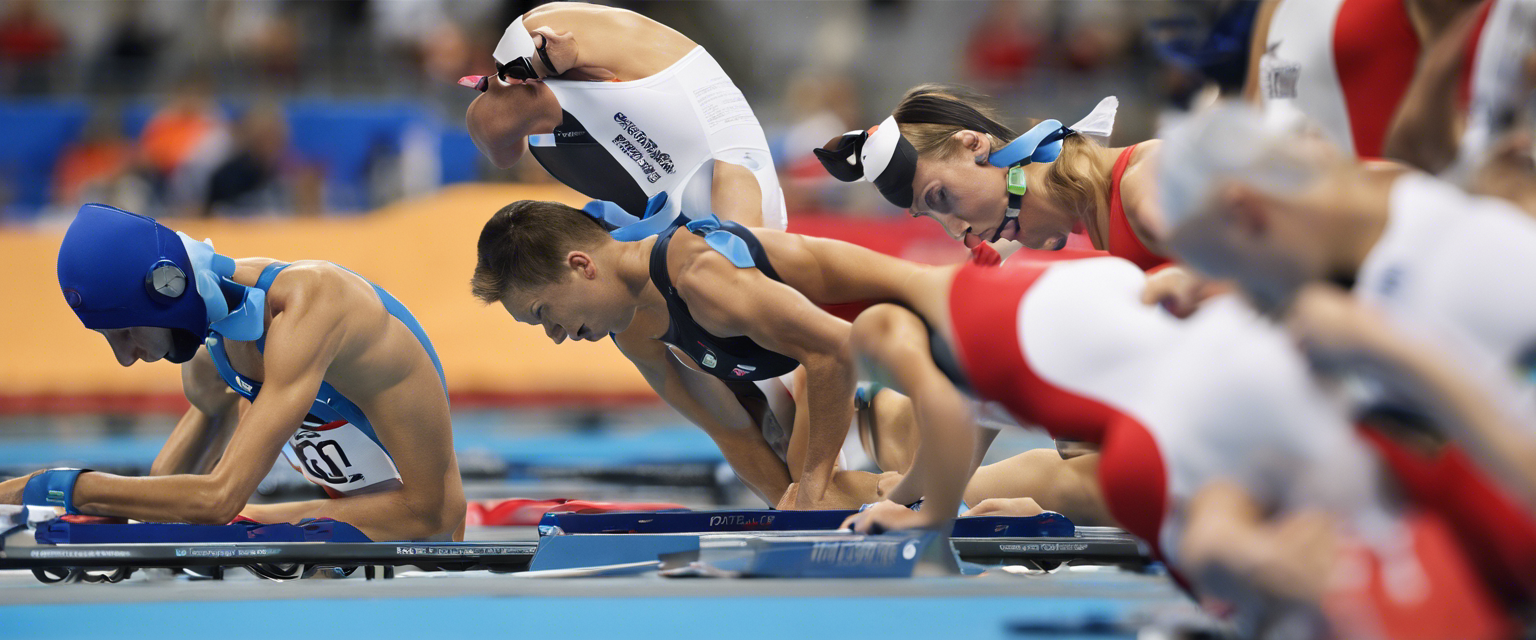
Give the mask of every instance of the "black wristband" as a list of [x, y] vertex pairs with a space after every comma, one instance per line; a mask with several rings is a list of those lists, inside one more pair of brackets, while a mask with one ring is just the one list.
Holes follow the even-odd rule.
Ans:
[[537, 47], [536, 51], [540, 59], [549, 71], [548, 76], [554, 76], [559, 74], [549, 57], [547, 53], [548, 35], [543, 36], [543, 46]]

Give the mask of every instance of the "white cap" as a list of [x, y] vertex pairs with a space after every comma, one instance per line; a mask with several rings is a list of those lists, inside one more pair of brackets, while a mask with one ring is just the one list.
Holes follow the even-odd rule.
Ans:
[[535, 56], [537, 53], [535, 44], [529, 32], [524, 25], [523, 18], [520, 16], [508, 26], [493, 52], [493, 58], [500, 64], [506, 64], [518, 58]]

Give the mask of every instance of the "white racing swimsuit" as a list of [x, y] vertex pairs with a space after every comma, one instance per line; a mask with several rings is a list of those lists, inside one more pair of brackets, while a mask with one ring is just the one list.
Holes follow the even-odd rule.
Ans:
[[1360, 299], [1375, 306], [1409, 331], [1431, 336], [1477, 372], [1508, 374], [1519, 392], [1529, 392], [1536, 363], [1536, 219], [1504, 200], [1471, 196], [1449, 183], [1416, 172], [1400, 176], [1391, 188], [1389, 221], [1383, 234], [1361, 265], [1353, 290]]
[[614, 202], [630, 214], [641, 215], [648, 198], [662, 192], [668, 193], [668, 213], [710, 213], [714, 160], [740, 165], [754, 173], [762, 193], [763, 227], [782, 230], [788, 225], [785, 205], [763, 129], [741, 91], [707, 51], [698, 46], [668, 68], [644, 79], [621, 82], [598, 82], [545, 79], [563, 109], [563, 121], [551, 134], [529, 135], [529, 152], [558, 180], [589, 197]]

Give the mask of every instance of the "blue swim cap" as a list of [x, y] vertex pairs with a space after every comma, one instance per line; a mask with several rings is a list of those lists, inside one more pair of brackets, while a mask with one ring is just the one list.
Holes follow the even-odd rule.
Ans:
[[200, 334], [207, 329], [207, 311], [196, 289], [191, 262], [180, 238], [173, 231], [150, 218], [101, 204], [83, 205], [67, 232], [60, 249], [57, 268], [60, 285], [66, 300], [86, 327], [92, 329], [116, 329], [140, 326], [180, 329]]
[[[101, 204], [83, 205], [68, 230], [60, 247], [57, 272], [63, 296], [87, 329], [120, 329], [134, 327], [159, 327], [173, 330], [174, 345], [167, 359], [179, 363], [190, 359], [214, 323], [216, 329], [230, 327], [233, 339], [252, 340], [261, 335], [264, 297], [262, 290], [245, 287], [227, 280], [234, 270], [234, 261], [213, 252], [212, 247], [177, 233], [150, 218]], [[230, 309], [230, 299], [240, 303], [236, 309]]]

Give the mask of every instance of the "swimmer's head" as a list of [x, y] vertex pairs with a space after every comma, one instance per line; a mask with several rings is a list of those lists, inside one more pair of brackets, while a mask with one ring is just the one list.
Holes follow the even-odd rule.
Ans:
[[519, 160], [527, 144], [525, 139], [529, 134], [552, 130], [558, 124], [562, 111], [553, 93], [542, 83], [509, 83], [494, 75], [486, 77], [487, 89], [472, 101], [466, 112], [466, 127], [477, 148], [498, 168], [509, 168]]
[[107, 340], [118, 362], [125, 368], [139, 361], [154, 362], [170, 357], [177, 350], [175, 332], [170, 329], [158, 327], [130, 327], [118, 329], [97, 329]]
[[[883, 127], [895, 123], [899, 137], [877, 128], [868, 135], [868, 146], [895, 146], [892, 161], [875, 166], [857, 166], [858, 175], [837, 164], [836, 150], [848, 141], [848, 135], [831, 141], [818, 154], [831, 174], [848, 182], [862, 178], [875, 183], [887, 200], [910, 211], [913, 216], [928, 216], [939, 222], [951, 236], [971, 247], [1000, 239], [1014, 240], [1034, 249], [1060, 249], [1086, 213], [1094, 211], [1107, 190], [1107, 178], [1096, 174], [1090, 161], [1097, 143], [1085, 136], [1073, 135], [1064, 138], [1060, 155], [1054, 162], [1025, 164], [1022, 168], [1027, 186], [1017, 218], [1008, 218], [1008, 169], [988, 164], [989, 156], [1020, 135], [1002, 122], [983, 96], [962, 87], [928, 84], [908, 91]], [[893, 173], [883, 175], [888, 166]]]
[[461, 85], [472, 87], [480, 92], [467, 110], [466, 125], [477, 148], [499, 168], [508, 168], [517, 162], [526, 147], [525, 137], [530, 134], [547, 133], [560, 123], [563, 113], [552, 91], [535, 79], [532, 58], [541, 55], [522, 17], [518, 17], [505, 30], [491, 55], [497, 72], [484, 76], [469, 76], [460, 80]]
[[511, 204], [498, 211], [485, 225], [478, 241], [478, 259], [471, 285], [474, 296], [487, 303], [499, 303], [519, 322], [543, 327], [549, 337], [558, 344], [568, 338], [596, 341], [626, 329], [633, 319], [637, 306], [634, 297], [616, 276], [612, 264], [605, 261], [605, 249], [615, 242], [601, 224], [580, 210], [554, 202], [523, 200]]
[[138, 360], [151, 362], [164, 358], [178, 363], [188, 361], [200, 346], [212, 320], [219, 320], [231, 314], [231, 306], [220, 287], [220, 274], [209, 264], [221, 258], [233, 272], [233, 262], [212, 252], [212, 247], [177, 233], [147, 217], [103, 205], [83, 205], [66, 234], [59, 251], [57, 273], [64, 299], [86, 327], [105, 334], [120, 363], [126, 366]]
[[1347, 172], [1351, 163], [1324, 139], [1303, 131], [1304, 121], [1266, 118], [1254, 108], [1236, 103], [1224, 103], [1199, 114], [1172, 130], [1164, 141], [1158, 177], [1162, 219], [1153, 223], [1154, 230], [1183, 262], [1212, 277], [1235, 280], [1260, 307], [1274, 309], [1286, 305], [1302, 283], [1331, 276], [1329, 235], [1323, 222], [1332, 199], [1320, 195], [1325, 174]]

